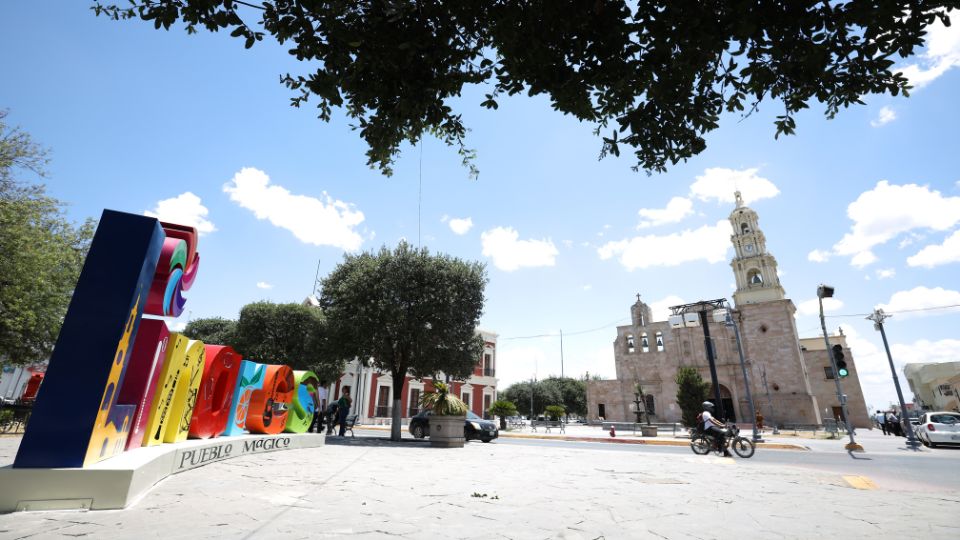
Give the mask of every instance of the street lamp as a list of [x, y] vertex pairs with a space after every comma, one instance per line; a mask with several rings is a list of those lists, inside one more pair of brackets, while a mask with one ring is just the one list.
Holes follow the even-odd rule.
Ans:
[[850, 441], [845, 447], [849, 451], [863, 451], [863, 447], [855, 442], [853, 431], [848, 412], [846, 402], [846, 397], [843, 393], [841, 388], [839, 374], [834, 353], [829, 341], [825, 321], [823, 306], [823, 299], [833, 297], [834, 292], [834, 288], [824, 284], [820, 284], [817, 289], [817, 294], [819, 306], [819, 314], [826, 350], [830, 360], [834, 376], [836, 387], [837, 396], [841, 406], [842, 415], [845, 422]]
[[738, 350], [741, 368], [742, 372], [753, 425], [753, 441], [760, 442], [761, 438], [758, 430], [756, 412], [746, 368], [743, 350], [739, 330], [737, 325], [733, 319], [731, 313], [729, 306], [726, 310], [726, 315], [724, 323], [727, 327], [732, 327], [734, 331]]
[[907, 435], [907, 446], [912, 449], [919, 449], [920, 445], [916, 439], [912, 426], [908, 418], [904, 418], [907, 412], [900, 384], [894, 365], [882, 321], [891, 316], [886, 314], [881, 309], [877, 309], [869, 316], [865, 318], [874, 322], [874, 328], [879, 331], [881, 334], [898, 397], [901, 410], [901, 424]]
[[670, 319], [672, 327], [693, 326], [698, 325], [697, 318], [689, 319], [684, 315], [697, 313], [699, 317], [699, 322], [703, 329], [706, 357], [709, 368], [714, 394], [714, 401], [720, 418], [726, 419], [723, 403], [720, 396], [720, 387], [718, 379], [713, 348], [709, 328], [707, 312], [722, 308], [726, 303], [726, 298], [714, 300], [704, 301], [670, 307], [673, 314]]

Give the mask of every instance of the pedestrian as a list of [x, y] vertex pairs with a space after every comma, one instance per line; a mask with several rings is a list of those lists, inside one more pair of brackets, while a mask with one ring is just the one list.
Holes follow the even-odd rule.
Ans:
[[874, 418], [877, 425], [882, 431], [884, 435], [888, 434], [887, 432], [886, 419], [884, 414], [879, 410], [877, 410]]
[[761, 411], [759, 409], [756, 413], [756, 420], [757, 430], [762, 431], [764, 427], [764, 416], [763, 416]]
[[326, 434], [329, 436], [333, 434], [333, 429], [335, 425], [338, 414], [338, 402], [331, 402], [327, 407], [325, 411], [326, 427]]
[[326, 415], [326, 411], [327, 389], [325, 383], [321, 382], [319, 386], [316, 390], [316, 406], [312, 422], [308, 432], [322, 433], [324, 428], [324, 419]]
[[898, 418], [892, 410], [886, 413], [886, 424], [887, 431], [889, 435], [899, 436], [900, 435], [898, 427]]
[[339, 400], [337, 401], [338, 411], [339, 437], [344, 437], [346, 430], [346, 419], [350, 410], [352, 401], [349, 390], [345, 388]]

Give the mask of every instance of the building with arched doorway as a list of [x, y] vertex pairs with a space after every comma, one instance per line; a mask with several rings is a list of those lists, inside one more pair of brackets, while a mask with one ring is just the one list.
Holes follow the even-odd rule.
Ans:
[[[766, 241], [756, 212], [745, 206], [738, 191], [736, 208], [730, 214], [735, 255], [731, 262], [737, 289], [733, 296], [733, 320], [740, 332], [749, 380], [744, 382], [733, 328], [707, 317], [720, 389], [721, 405], [725, 418], [742, 422], [751, 422], [746, 387], [748, 383], [757, 409], [765, 418], [765, 424], [822, 424], [824, 418], [840, 418], [842, 414], [833, 379], [834, 375], [822, 336], [799, 338], [794, 317], [796, 306], [786, 296], [777, 276], [777, 261], [766, 248]], [[635, 390], [638, 383], [644, 392], [643, 401], [654, 422], [679, 422], [681, 418], [675, 379], [680, 366], [695, 367], [707, 383], [711, 381], [703, 328], [678, 321], [654, 321], [650, 307], [638, 297], [631, 307], [631, 324], [618, 327], [614, 345], [616, 379], [587, 382], [588, 418], [630, 422], [635, 420]], [[845, 336], [830, 336], [831, 345], [841, 345], [850, 374], [842, 382], [851, 420], [856, 427], [871, 427], [853, 355], [847, 347]]]

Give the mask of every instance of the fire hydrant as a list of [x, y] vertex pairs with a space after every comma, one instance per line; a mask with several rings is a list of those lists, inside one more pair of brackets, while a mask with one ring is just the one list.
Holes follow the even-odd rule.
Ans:
[[612, 425], [609, 433], [611, 437], [616, 437], [615, 426]]

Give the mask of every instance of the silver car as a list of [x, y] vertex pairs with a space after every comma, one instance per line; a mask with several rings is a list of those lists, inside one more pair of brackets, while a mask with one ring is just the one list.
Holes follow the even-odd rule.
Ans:
[[920, 418], [919, 424], [916, 429], [916, 433], [922, 444], [926, 446], [933, 447], [943, 444], [956, 445], [960, 445], [960, 413], [945, 411], [937, 412], [925, 412]]

